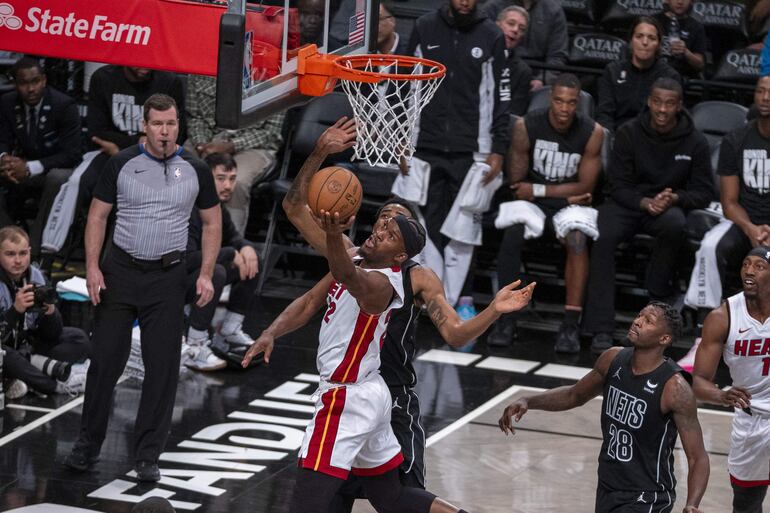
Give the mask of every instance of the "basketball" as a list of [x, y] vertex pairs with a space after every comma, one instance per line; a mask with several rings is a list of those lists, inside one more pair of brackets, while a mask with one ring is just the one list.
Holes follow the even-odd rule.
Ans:
[[346, 220], [357, 212], [361, 204], [362, 194], [362, 188], [359, 180], [350, 170], [340, 167], [332, 166], [320, 170], [311, 179], [308, 191], [308, 203], [314, 214], [319, 216], [322, 210], [333, 214], [338, 211], [341, 220]]

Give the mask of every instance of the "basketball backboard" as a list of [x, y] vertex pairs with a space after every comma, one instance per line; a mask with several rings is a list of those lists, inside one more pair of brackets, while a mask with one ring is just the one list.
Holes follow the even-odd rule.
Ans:
[[317, 46], [319, 52], [336, 55], [353, 55], [373, 52], [376, 48], [379, 8], [379, 0], [266, 0], [258, 4], [246, 3], [242, 0], [228, 0], [228, 12], [221, 19], [217, 83], [217, 105], [216, 120], [218, 125], [227, 128], [237, 128], [287, 108], [304, 103], [312, 98], [299, 94], [297, 72], [299, 50], [313, 44]]

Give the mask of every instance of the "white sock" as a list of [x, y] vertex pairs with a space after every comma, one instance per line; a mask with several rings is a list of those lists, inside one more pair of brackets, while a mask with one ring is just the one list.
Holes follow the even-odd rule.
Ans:
[[223, 335], [227, 335], [232, 334], [238, 331], [242, 326], [244, 319], [244, 315], [233, 312], [228, 310], [223, 320], [222, 326], [220, 331]]
[[208, 332], [205, 330], [198, 330], [190, 327], [188, 331], [188, 337], [187, 342], [191, 345], [198, 345], [208, 339]]

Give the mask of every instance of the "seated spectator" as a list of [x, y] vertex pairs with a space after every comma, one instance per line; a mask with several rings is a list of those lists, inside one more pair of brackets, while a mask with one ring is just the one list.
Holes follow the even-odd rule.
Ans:
[[[519, 57], [543, 62], [548, 65], [565, 65], [568, 55], [568, 34], [566, 18], [560, 2], [556, 0], [490, 0], [484, 7], [484, 12], [491, 20], [497, 20], [500, 12], [508, 6], [517, 5], [525, 9], [529, 15], [527, 35], [517, 50]], [[540, 77], [531, 81], [531, 90], [536, 90], [543, 86], [544, 82]], [[548, 83], [552, 83], [557, 73], [546, 73]]]
[[661, 55], [666, 57], [668, 64], [674, 68], [682, 77], [698, 78], [705, 67], [705, 54], [707, 50], [707, 40], [704, 26], [697, 20], [691, 16], [693, 0], [664, 0], [664, 10], [655, 16], [661, 27], [664, 35], [661, 50]]
[[79, 328], [63, 327], [62, 317], [55, 304], [56, 296], [55, 290], [48, 285], [41, 271], [31, 263], [30, 242], [27, 233], [15, 226], [0, 228], [0, 320], [4, 325], [3, 348], [6, 352], [3, 364], [4, 377], [21, 381], [25, 386], [15, 385], [16, 393], [10, 398], [17, 398], [25, 393], [27, 386], [42, 394], [64, 393], [77, 394], [84, 391], [90, 350], [90, 342], [85, 332]]
[[646, 286], [651, 300], [671, 300], [674, 291], [673, 280], [680, 249], [684, 242], [685, 217], [688, 210], [707, 206], [715, 194], [709, 147], [704, 135], [695, 129], [691, 117], [682, 107], [683, 92], [678, 80], [662, 77], [653, 83], [646, 109], [633, 120], [620, 127], [615, 137], [609, 168], [610, 197], [599, 209], [598, 223], [600, 236], [593, 246], [590, 258], [590, 270], [584, 312], [583, 330], [594, 334], [591, 348], [596, 354], [612, 346], [615, 305], [615, 251], [620, 243], [641, 232], [655, 237], [646, 275]]
[[226, 153], [232, 155], [237, 163], [238, 175], [235, 187], [230, 198], [225, 205], [228, 209], [238, 233], [244, 235], [249, 213], [250, 194], [252, 186], [263, 177], [275, 162], [276, 154], [283, 142], [282, 130], [285, 114], [281, 113], [275, 114], [244, 128], [233, 130], [223, 129], [217, 126], [215, 120], [216, 94], [216, 79], [212, 77], [190, 75], [187, 95], [189, 140], [185, 144], [185, 148], [195, 155], [204, 158], [213, 153]]
[[320, 47], [323, 43], [323, 34], [324, 22], [325, 2], [322, 0], [299, 0], [298, 5], [300, 28], [300, 45], [315, 44]]
[[[685, 302], [689, 306], [707, 311], [718, 307], [722, 299], [740, 290], [740, 284], [730, 284], [728, 278], [739, 267], [745, 255], [752, 247], [770, 244], [770, 167], [766, 166], [770, 153], [770, 75], [758, 79], [754, 95], [757, 117], [746, 126], [726, 135], [721, 144], [717, 171], [720, 176], [720, 190], [722, 207], [726, 220], [710, 230], [704, 237], [697, 255]], [[701, 318], [705, 317], [701, 311]]]
[[[217, 370], [226, 367], [226, 362], [213, 354], [210, 348], [209, 329], [224, 286], [232, 285], [227, 310], [220, 332], [228, 344], [247, 348], [255, 341], [242, 330], [243, 322], [255, 296], [257, 285], [258, 259], [254, 244], [244, 239], [236, 229], [227, 210], [222, 209], [222, 245], [212, 279], [214, 290], [213, 299], [203, 307], [195, 306], [196, 285], [201, 263], [202, 222], [197, 209], [192, 212], [188, 234], [188, 245], [186, 259], [188, 278], [187, 300], [191, 303], [190, 324], [187, 340], [187, 349], [192, 359], [186, 362], [187, 367], [203, 371]], [[222, 203], [226, 203], [231, 197], [236, 186], [237, 164], [230, 154], [215, 153], [207, 156], [205, 160], [213, 173], [218, 196]]]
[[77, 105], [73, 99], [47, 86], [45, 71], [37, 60], [26, 57], [16, 62], [11, 72], [15, 85], [15, 91], [8, 92], [0, 98], [0, 197], [0, 226], [25, 222], [26, 201], [33, 198], [39, 202], [35, 219], [29, 230], [34, 259], [39, 256], [42, 231], [56, 195], [81, 159], [81, 124]]
[[522, 116], [526, 113], [529, 101], [530, 84], [532, 80], [532, 70], [518, 55], [516, 49], [524, 39], [529, 23], [529, 15], [523, 7], [513, 5], [505, 8], [498, 14], [496, 22], [504, 34], [506, 47], [507, 65], [510, 75], [510, 86], [511, 94], [510, 113], [515, 115]]
[[631, 52], [627, 59], [608, 64], [599, 80], [598, 87], [598, 102], [596, 114], [596, 121], [609, 130], [616, 130], [625, 122], [635, 118], [645, 107], [652, 83], [661, 77], [667, 77], [679, 81], [680, 75], [660, 57], [662, 31], [658, 22], [651, 17], [639, 17], [631, 28], [629, 44]]
[[[588, 273], [588, 236], [596, 237], [596, 211], [590, 207], [592, 196], [601, 168], [601, 150], [604, 137], [604, 130], [591, 119], [576, 112], [580, 95], [580, 81], [575, 75], [567, 73], [558, 76], [551, 92], [550, 106], [546, 109], [532, 112], [516, 122], [507, 167], [512, 189], [516, 199], [530, 202], [532, 206], [521, 205], [521, 201], [510, 204], [511, 208], [535, 209], [547, 219], [548, 232], [554, 234], [567, 251], [565, 274], [566, 294], [565, 318], [558, 335], [555, 349], [560, 352], [575, 353], [580, 351], [578, 325]], [[526, 225], [520, 221], [506, 228], [497, 258], [498, 283], [508, 283], [520, 278], [521, 253], [526, 237]], [[515, 333], [513, 314], [506, 314], [495, 324], [495, 328], [487, 339], [487, 344], [495, 346], [509, 345]], [[533, 213], [526, 211], [524, 217], [532, 217]], [[500, 222], [505, 207], [501, 206]]]
[[[109, 157], [130, 146], [144, 141], [143, 124], [143, 104], [154, 93], [164, 93], [174, 98], [180, 108], [180, 112], [184, 112], [184, 96], [182, 80], [173, 73], [134, 67], [107, 65], [94, 72], [91, 78], [89, 93], [87, 125], [90, 140], [96, 148], [102, 148], [102, 153], [93, 160], [80, 179], [80, 190], [82, 203], [89, 204], [100, 172], [104, 167]], [[183, 142], [181, 128], [179, 144]]]
[[401, 39], [396, 29], [397, 25], [395, 16], [394, 16], [390, 2], [384, 0], [380, 2], [379, 11], [379, 22], [377, 38], [377, 53], [403, 55], [407, 52], [407, 42]]

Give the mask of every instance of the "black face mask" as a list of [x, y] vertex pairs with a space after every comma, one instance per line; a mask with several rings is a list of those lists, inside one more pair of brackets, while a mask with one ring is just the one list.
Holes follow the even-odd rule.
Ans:
[[458, 28], [465, 28], [473, 24], [476, 19], [476, 6], [467, 14], [463, 14], [457, 11], [451, 3], [449, 5], [451, 13], [454, 19], [455, 23]]

